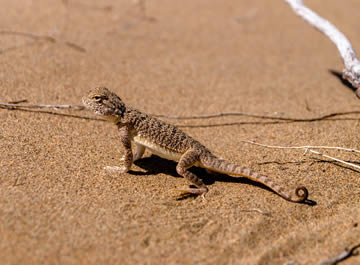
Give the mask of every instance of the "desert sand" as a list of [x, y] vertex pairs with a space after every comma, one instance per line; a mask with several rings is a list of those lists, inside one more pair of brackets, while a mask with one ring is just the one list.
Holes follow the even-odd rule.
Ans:
[[[193, 120], [165, 120], [177, 125], [220, 157], [251, 168], [270, 177], [292, 193], [299, 184], [306, 186], [314, 206], [289, 202], [262, 186], [245, 179], [221, 175], [211, 176], [201, 169], [193, 169], [208, 184], [209, 190], [205, 200], [193, 197], [182, 199], [172, 190], [188, 187], [189, 183], [176, 174], [175, 162], [162, 159], [148, 153], [126, 174], [118, 175], [105, 172], [103, 167], [118, 165], [123, 151], [115, 126], [87, 111], [46, 109], [16, 110], [0, 109], [0, 264], [241, 264], [315, 264], [339, 254], [345, 249], [360, 243], [360, 170], [299, 150], [276, 150], [248, 144], [245, 140], [284, 146], [318, 145], [359, 148], [360, 114], [350, 114], [312, 122], [288, 122], [240, 116]], [[353, 91], [331, 72], [342, 72], [343, 64], [336, 48], [328, 39], [294, 14], [284, 1], [187, 0], [179, 1], [150, 0], [146, 1], [25, 0], [3, 1], [0, 10], [0, 102], [27, 101], [20, 104], [62, 104], [81, 105], [81, 98], [92, 87], [105, 86], [117, 93], [126, 103], [147, 113], [185, 116], [229, 112], [241, 112], [299, 118], [311, 118], [334, 112], [360, 111], [360, 103]], [[356, 51], [360, 52], [359, 19], [360, 1], [312, 0], [305, 3], [331, 21], [349, 37]], [[332, 150], [321, 150], [327, 154], [359, 165], [359, 154]], [[360, 256], [353, 256], [341, 264], [360, 264]]]

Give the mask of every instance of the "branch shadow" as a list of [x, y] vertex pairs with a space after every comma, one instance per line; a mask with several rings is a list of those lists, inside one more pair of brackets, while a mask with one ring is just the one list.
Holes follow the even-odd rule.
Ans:
[[[355, 173], [360, 173], [360, 171], [349, 166], [347, 166], [336, 161], [328, 160], [324, 160], [316, 158], [312, 158], [318, 160], [315, 162], [322, 163], [330, 163], [343, 169], [349, 170]], [[347, 162], [354, 164], [359, 164], [359, 161], [344, 161]]]
[[[152, 156], [141, 159], [133, 163], [137, 166], [141, 168], [147, 172], [129, 171], [130, 174], [137, 175], [151, 175], [166, 174], [178, 178], [182, 178], [176, 171], [176, 167], [177, 163], [173, 161], [161, 158], [153, 154]], [[234, 183], [249, 185], [257, 187], [271, 192], [279, 196], [278, 194], [268, 187], [263, 184], [249, 179], [244, 177], [236, 177], [224, 174], [219, 173], [211, 174], [207, 173], [205, 169], [197, 167], [191, 167], [189, 170], [196, 175], [201, 177], [205, 185], [211, 185], [215, 183], [215, 182]], [[306, 204], [310, 206], [313, 206], [317, 204], [315, 201], [309, 200], [305, 200], [304, 202], [300, 202], [300, 204]], [[189, 196], [185, 196], [185, 198], [194, 197], [193, 194]]]
[[355, 93], [357, 89], [353, 87], [351, 83], [345, 79], [343, 77], [341, 72], [335, 70], [329, 69], [328, 71], [333, 75], [338, 78], [341, 83], [353, 92]]

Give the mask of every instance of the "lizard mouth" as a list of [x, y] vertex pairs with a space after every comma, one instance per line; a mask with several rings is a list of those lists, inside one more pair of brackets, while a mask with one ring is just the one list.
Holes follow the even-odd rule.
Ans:
[[82, 99], [82, 102], [86, 109], [93, 111], [93, 112], [98, 115], [102, 115], [104, 114], [99, 111], [99, 108], [96, 107], [96, 105], [92, 104], [90, 100], [88, 98], [84, 97]]

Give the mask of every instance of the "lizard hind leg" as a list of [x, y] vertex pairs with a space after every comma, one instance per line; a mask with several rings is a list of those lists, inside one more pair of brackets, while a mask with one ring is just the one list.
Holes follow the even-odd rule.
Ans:
[[177, 190], [185, 194], [192, 194], [205, 196], [205, 195], [208, 191], [208, 189], [201, 179], [200, 179], [194, 174], [187, 169], [191, 167], [200, 160], [197, 152], [194, 150], [190, 149], [182, 155], [177, 165], [176, 170], [178, 174], [182, 176], [196, 186], [198, 188], [193, 188]]

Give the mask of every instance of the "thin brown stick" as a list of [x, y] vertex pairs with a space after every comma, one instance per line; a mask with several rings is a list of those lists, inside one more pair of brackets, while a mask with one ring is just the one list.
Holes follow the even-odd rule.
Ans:
[[337, 116], [341, 116], [353, 114], [360, 114], [360, 111], [349, 111], [347, 112], [335, 112], [327, 114], [322, 115], [318, 117], [310, 118], [296, 118], [276, 116], [266, 115], [262, 115], [254, 114], [243, 112], [229, 112], [210, 114], [199, 115], [185, 116], [167, 115], [159, 114], [152, 114], [152, 115], [160, 118], [175, 119], [181, 120], [196, 119], [207, 119], [223, 117], [230, 116], [243, 116], [264, 119], [281, 120], [286, 121], [309, 122], [317, 121], [326, 119]]
[[[86, 52], [86, 49], [74, 43], [66, 41], [60, 41], [53, 37], [48, 35], [38, 35], [31, 33], [26, 32], [22, 32], [6, 30], [2, 30], [1, 29], [0, 34], [5, 35], [15, 35], [23, 37], [29, 38], [35, 41], [40, 40], [44, 40], [53, 43], [57, 42], [61, 42], [67, 46], [80, 52]], [[17, 47], [12, 47], [15, 48]]]
[[26, 32], [22, 32], [6, 30], [2, 30], [1, 29], [0, 34], [7, 35], [15, 35], [24, 37], [29, 38], [35, 40], [46, 40], [51, 42], [55, 42], [56, 41], [53, 37], [45, 35], [38, 35]]
[[344, 161], [340, 159], [326, 155], [317, 151], [311, 149], [309, 148], [318, 149], [335, 149], [343, 151], [360, 153], [360, 151], [355, 149], [349, 148], [336, 147], [322, 146], [288, 146], [290, 147], [282, 146], [275, 146], [257, 143], [252, 141], [244, 140], [243, 142], [268, 148], [283, 149], [304, 149], [305, 151], [304, 155], [308, 152], [310, 152], [318, 155], [338, 162], [355, 168], [360, 169], [360, 166], [354, 164], [349, 162]]
[[333, 258], [328, 259], [321, 262], [319, 265], [334, 265], [347, 259], [352, 256], [358, 255], [359, 254], [355, 252], [356, 249], [360, 247], [360, 244], [356, 245], [348, 250], [344, 249], [346, 250], [344, 251], [337, 256]]

